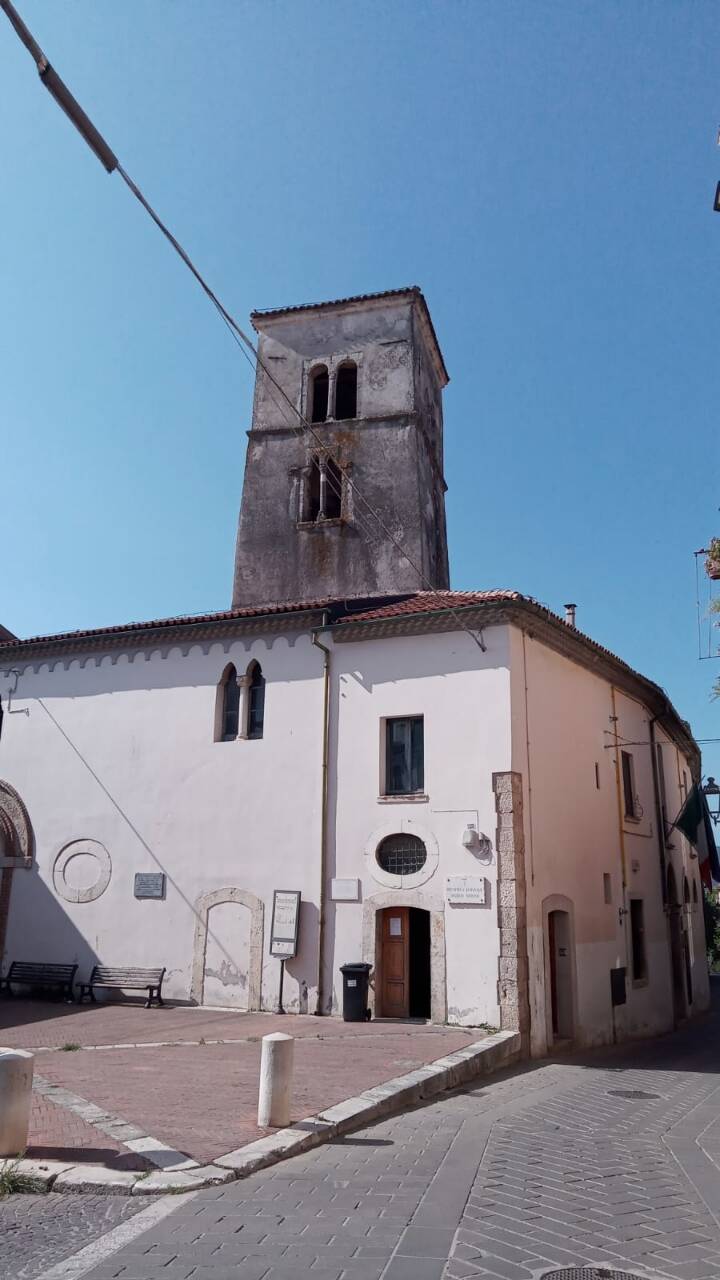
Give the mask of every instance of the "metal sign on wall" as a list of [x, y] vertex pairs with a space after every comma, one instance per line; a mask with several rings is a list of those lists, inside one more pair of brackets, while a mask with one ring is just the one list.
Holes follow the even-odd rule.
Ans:
[[274, 890], [270, 948], [270, 955], [286, 959], [294, 957], [297, 952], [301, 895], [300, 891]]
[[166, 878], [164, 873], [156, 873], [136, 873], [134, 877], [134, 898], [164, 899], [165, 895], [165, 886]]
[[486, 883], [484, 877], [465, 876], [451, 876], [446, 879], [446, 894], [448, 903], [452, 904], [475, 905], [485, 905], [486, 897]]

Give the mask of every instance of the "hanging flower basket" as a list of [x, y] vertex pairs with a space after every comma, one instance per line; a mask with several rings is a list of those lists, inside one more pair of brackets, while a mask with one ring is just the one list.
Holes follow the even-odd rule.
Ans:
[[720, 579], [720, 538], [713, 538], [710, 543], [705, 564], [706, 572], [709, 578], [715, 580]]

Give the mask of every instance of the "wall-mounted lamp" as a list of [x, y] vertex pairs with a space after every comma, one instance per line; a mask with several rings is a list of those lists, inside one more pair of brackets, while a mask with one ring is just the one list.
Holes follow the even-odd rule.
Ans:
[[462, 840], [462, 845], [482, 862], [488, 862], [492, 860], [492, 844], [488, 836], [483, 833], [478, 831], [475, 824], [468, 824], [463, 831]]
[[716, 826], [720, 820], [720, 787], [713, 776], [709, 776], [705, 785], [701, 788], [707, 800], [709, 815]]

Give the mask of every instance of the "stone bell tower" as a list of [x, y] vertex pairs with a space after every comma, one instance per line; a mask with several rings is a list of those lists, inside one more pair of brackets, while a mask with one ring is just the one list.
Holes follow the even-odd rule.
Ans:
[[[449, 578], [444, 498], [442, 392], [449, 379], [423, 294], [417, 286], [371, 295], [252, 313], [262, 363], [313, 429], [307, 432], [262, 368], [257, 372], [236, 549], [233, 606], [327, 598], [347, 598], [411, 592], [425, 587], [448, 588]], [[384, 525], [421, 570], [424, 582], [365, 506], [375, 509]]]

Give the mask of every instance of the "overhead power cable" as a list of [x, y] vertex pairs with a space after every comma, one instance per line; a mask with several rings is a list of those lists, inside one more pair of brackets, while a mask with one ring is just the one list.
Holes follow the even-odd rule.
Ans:
[[[32, 56], [43, 84], [74, 125], [108, 173], [117, 171], [130, 190], [177, 253], [212, 303], [246, 355], [250, 355], [299, 424], [293, 430], [310, 437], [321, 456], [326, 458], [331, 454], [327, 444], [293, 402], [262, 359], [253, 341], [243, 330], [210, 287], [185, 250], [150, 204], [49, 62], [10, 0], [0, 0], [0, 5], [20, 39]], [[375, 521], [383, 534], [416, 573], [420, 584], [437, 600], [483, 652], [486, 648], [481, 632], [479, 636], [472, 631], [444, 595], [433, 584], [349, 475], [345, 472], [345, 481], [354, 498]], [[326, 475], [326, 480], [338, 497], [338, 487], [332, 475]]]

